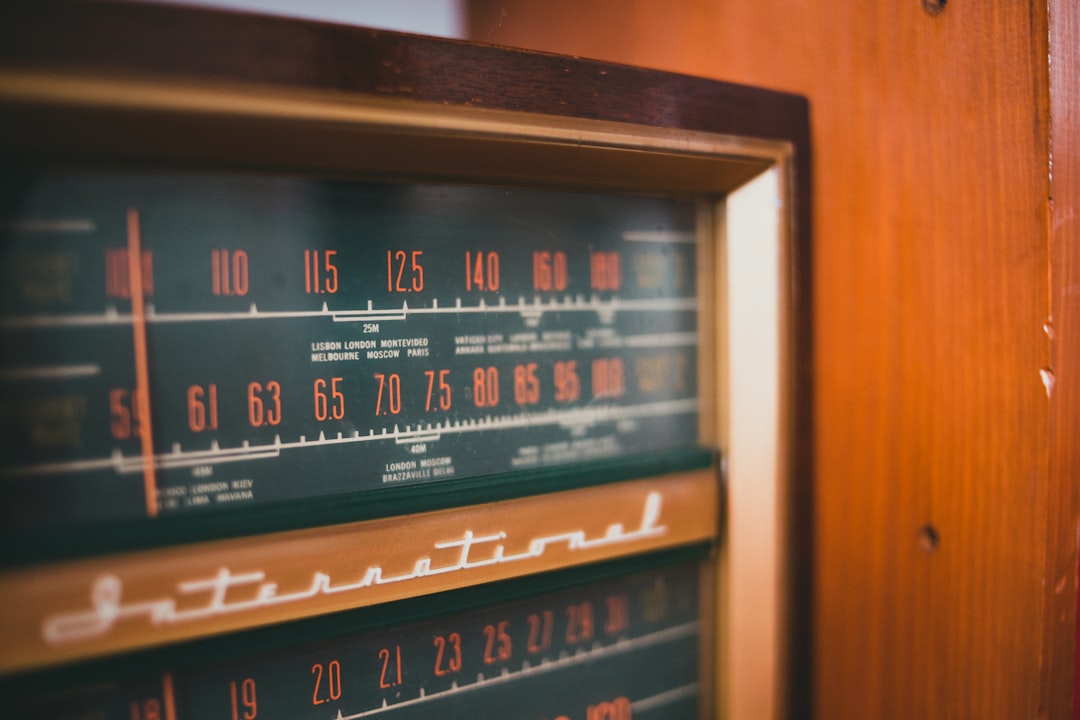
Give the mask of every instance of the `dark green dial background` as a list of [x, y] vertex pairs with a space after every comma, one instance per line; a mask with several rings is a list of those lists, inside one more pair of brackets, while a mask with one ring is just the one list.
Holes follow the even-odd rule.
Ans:
[[[0, 201], [3, 265], [0, 437], [5, 526], [11, 530], [94, 524], [146, 515], [139, 434], [115, 430], [130, 405], [135, 373], [130, 301], [107, 286], [107, 262], [125, 262], [131, 211], [135, 212], [152, 288], [146, 293], [149, 384], [159, 510], [167, 515], [210, 508], [226, 510], [454, 479], [504, 475], [523, 471], [697, 446], [697, 328], [694, 237], [696, 204], [690, 200], [484, 187], [345, 182], [260, 176], [61, 173], [6, 179]], [[619, 257], [618, 288], [594, 282], [591, 272], [594, 253]], [[514, 378], [533, 362], [535, 402], [518, 403]], [[485, 259], [484, 289], [467, 287], [466, 255]], [[244, 272], [214, 282], [213, 257], [230, 269], [242, 250], [246, 257]], [[265, 413], [274, 407], [276, 424], [251, 425], [252, 395]], [[206, 427], [194, 430], [189, 395], [195, 387]], [[623, 377], [598, 388], [593, 364]], [[498, 258], [498, 290], [486, 271], [493, 252]], [[537, 287], [536, 263], [551, 265], [550, 290], [543, 269]], [[477, 397], [476, 372], [484, 373], [484, 398]], [[70, 369], [68, 377], [32, 371]], [[216, 403], [216, 429], [210, 420], [212, 392]], [[358, 353], [350, 360], [320, 352]]]

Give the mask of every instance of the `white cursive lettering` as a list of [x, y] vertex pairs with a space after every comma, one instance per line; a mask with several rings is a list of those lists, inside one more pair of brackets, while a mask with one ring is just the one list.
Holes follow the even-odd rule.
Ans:
[[[458, 550], [456, 560], [452, 564], [435, 566], [431, 557], [423, 556], [416, 560], [411, 570], [403, 574], [386, 576], [381, 566], [370, 564], [356, 581], [334, 584], [330, 575], [316, 571], [309, 586], [293, 593], [279, 593], [277, 583], [266, 581], [265, 571], [254, 571], [235, 574], [223, 566], [211, 577], [180, 581], [176, 587], [178, 595], [188, 596], [206, 593], [205, 605], [178, 611], [175, 597], [128, 604], [123, 603], [123, 584], [119, 577], [109, 574], [97, 577], [90, 590], [90, 610], [49, 616], [42, 625], [43, 638], [51, 645], [67, 644], [107, 635], [119, 621], [143, 616], [151, 626], [172, 625], [301, 601], [319, 596], [354, 592], [371, 587], [543, 557], [549, 547], [563, 545], [570, 551], [586, 550], [664, 536], [668, 529], [659, 523], [662, 506], [662, 494], [650, 491], [646, 499], [640, 523], [636, 530], [626, 531], [622, 523], [610, 524], [602, 536], [590, 539], [582, 530], [532, 538], [524, 552], [507, 554], [503, 542], [508, 535], [504, 532], [477, 536], [470, 528], [459, 538], [434, 544], [436, 550]], [[258, 588], [251, 599], [229, 599], [230, 590], [257, 584]], [[474, 558], [474, 549], [487, 550], [487, 557]]]

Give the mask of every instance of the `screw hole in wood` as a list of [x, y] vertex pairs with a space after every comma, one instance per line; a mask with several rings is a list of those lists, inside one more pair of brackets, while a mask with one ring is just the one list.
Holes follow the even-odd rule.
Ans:
[[925, 552], [930, 553], [934, 552], [938, 548], [940, 541], [940, 537], [936, 528], [930, 524], [926, 524], [919, 530], [919, 545]]
[[948, 0], [921, 0], [923, 9], [931, 16], [936, 16], [944, 12]]

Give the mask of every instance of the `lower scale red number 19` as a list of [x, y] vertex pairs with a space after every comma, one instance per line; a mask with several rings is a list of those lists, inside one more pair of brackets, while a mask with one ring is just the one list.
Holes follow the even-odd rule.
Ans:
[[235, 681], [230, 682], [231, 720], [257, 720], [257, 707], [256, 686], [253, 678], [245, 678], [240, 685]]

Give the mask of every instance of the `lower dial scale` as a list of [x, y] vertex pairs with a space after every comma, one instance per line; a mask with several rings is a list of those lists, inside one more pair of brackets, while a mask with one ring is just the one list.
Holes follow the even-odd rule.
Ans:
[[55, 693], [45, 702], [38, 691], [12, 703], [10, 717], [92, 718], [124, 720], [271, 720], [275, 719], [354, 720], [361, 718], [495, 717], [546, 720], [615, 720], [699, 717], [703, 701], [699, 657], [704, 630], [700, 626], [699, 563], [677, 565], [428, 620], [250, 656], [169, 669], [149, 675], [132, 670], [131, 678]]

